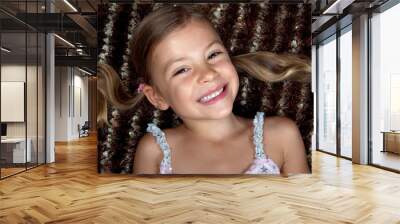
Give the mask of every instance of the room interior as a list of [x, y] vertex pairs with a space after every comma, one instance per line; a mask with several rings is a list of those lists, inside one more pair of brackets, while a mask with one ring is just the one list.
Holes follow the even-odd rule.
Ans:
[[[291, 1], [296, 4], [308, 2], [312, 9], [312, 65], [313, 69], [312, 90], [314, 94], [314, 129], [311, 148], [312, 174], [283, 177], [267, 176], [259, 177], [238, 175], [228, 176], [193, 175], [173, 176], [134, 176], [127, 174], [101, 173], [98, 162], [99, 155], [96, 122], [98, 106], [96, 68], [98, 49], [97, 42], [98, 12], [98, 4], [112, 4], [107, 1], [85, 0], [34, 0], [1, 0], [0, 5], [0, 99], [1, 103], [0, 190], [0, 223], [51, 223], [64, 222], [75, 223], [86, 222], [109, 223], [117, 222], [144, 223], [338, 223], [399, 223], [400, 193], [400, 104], [396, 97], [400, 92], [400, 71], [397, 54], [400, 50], [400, 30], [397, 25], [400, 20], [400, 2], [395, 0], [339, 0]], [[273, 0], [269, 3], [288, 3], [288, 1]], [[118, 19], [129, 19], [129, 15], [124, 14]], [[112, 1], [122, 4], [126, 1]]]

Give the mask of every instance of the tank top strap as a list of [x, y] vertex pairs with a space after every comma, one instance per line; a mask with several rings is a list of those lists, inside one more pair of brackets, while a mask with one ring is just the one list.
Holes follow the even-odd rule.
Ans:
[[266, 157], [265, 152], [264, 154], [263, 139], [264, 139], [263, 136], [264, 113], [262, 112], [257, 112], [257, 113], [253, 121], [253, 127], [254, 125], [253, 134], [253, 142], [255, 146], [255, 158], [261, 159], [265, 159]]
[[169, 170], [171, 166], [171, 163], [170, 148], [166, 140], [165, 134], [158, 126], [153, 123], [149, 123], [147, 128], [147, 132], [151, 133], [156, 139], [156, 141], [161, 149], [163, 153], [163, 159], [161, 162], [160, 166], [164, 168], [169, 168], [166, 170]]

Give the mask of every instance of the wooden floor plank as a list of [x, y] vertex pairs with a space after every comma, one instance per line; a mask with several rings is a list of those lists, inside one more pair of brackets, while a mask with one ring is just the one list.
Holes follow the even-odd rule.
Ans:
[[0, 181], [0, 223], [386, 223], [400, 223], [400, 175], [373, 167], [353, 164], [349, 161], [341, 159], [319, 152], [313, 152], [313, 175], [297, 175], [289, 177], [265, 176], [219, 176], [157, 177], [107, 174], [105, 175], [97, 174], [96, 161], [97, 150], [95, 137], [91, 136], [66, 144], [56, 144], [56, 163], [42, 166]]

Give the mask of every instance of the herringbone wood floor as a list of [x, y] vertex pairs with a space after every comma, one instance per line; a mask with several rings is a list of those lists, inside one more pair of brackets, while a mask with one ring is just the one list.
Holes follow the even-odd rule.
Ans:
[[254, 176], [226, 176], [222, 177], [202, 176], [180, 177], [135, 177], [127, 175], [98, 175], [96, 168], [96, 139], [91, 137], [67, 144], [56, 144], [56, 163], [40, 167], [4, 180], [0, 181], [0, 223], [375, 223], [400, 223], [400, 175], [368, 166], [352, 165], [351, 162], [318, 152], [313, 154], [313, 174], [288, 177]]

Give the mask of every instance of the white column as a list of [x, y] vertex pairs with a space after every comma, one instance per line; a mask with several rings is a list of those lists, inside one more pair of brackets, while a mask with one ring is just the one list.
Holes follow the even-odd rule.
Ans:
[[352, 28], [353, 32], [352, 39], [352, 51], [353, 49], [352, 60], [353, 64], [352, 68], [353, 72], [352, 87], [352, 93], [353, 97], [352, 106], [352, 162], [359, 164], [368, 164], [368, 38], [368, 15], [362, 15], [353, 20]]
[[[55, 162], [55, 147], [54, 143], [55, 127], [55, 47], [54, 36], [51, 32], [46, 35], [46, 97], [46, 163], [50, 163]], [[53, 4], [49, 1], [47, 1], [46, 6], [48, 10], [46, 12], [53, 12], [54, 8]]]

